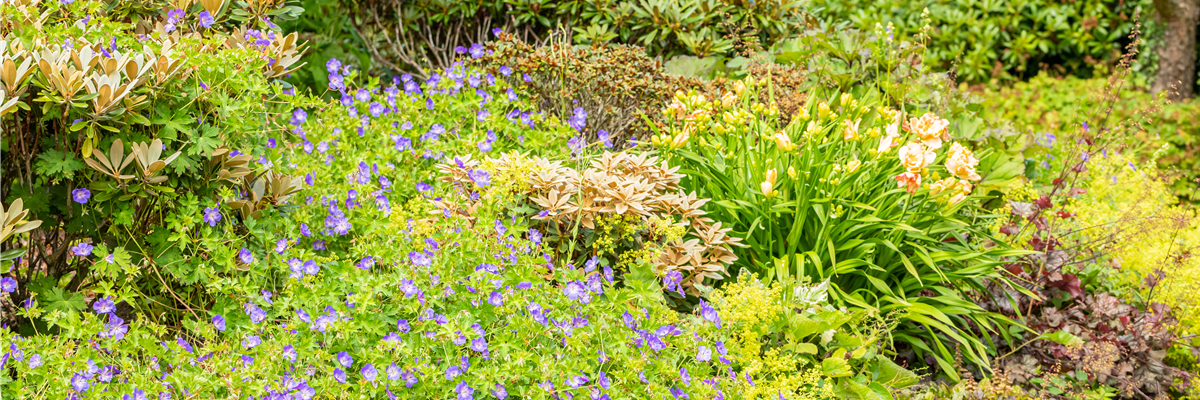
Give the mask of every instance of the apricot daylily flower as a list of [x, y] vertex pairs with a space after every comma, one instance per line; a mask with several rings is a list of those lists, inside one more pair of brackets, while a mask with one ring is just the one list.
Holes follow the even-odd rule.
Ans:
[[919, 187], [921, 177], [918, 173], [910, 172], [906, 172], [893, 177], [897, 180], [899, 187], [904, 187], [909, 194], [914, 194]]
[[937, 149], [941, 147], [942, 141], [949, 139], [947, 128], [950, 123], [946, 120], [938, 117], [931, 113], [927, 113], [918, 118], [913, 118], [908, 121], [908, 131], [918, 136], [925, 145], [933, 149]]
[[898, 154], [901, 161], [908, 172], [919, 173], [936, 159], [936, 154], [931, 148], [927, 148], [919, 142], [912, 142], [900, 148]]
[[976, 181], [981, 179], [981, 176], [977, 173], [975, 168], [978, 163], [978, 159], [974, 156], [972, 152], [960, 144], [954, 143], [951, 147], [945, 165], [946, 169], [951, 173], [961, 179], [969, 181]]
[[883, 153], [899, 145], [900, 135], [899, 131], [901, 119], [898, 115], [893, 120], [893, 122], [887, 125], [885, 129], [886, 134], [881, 140], [879, 144], [878, 152]]
[[848, 119], [843, 121], [844, 133], [844, 139], [848, 141], [852, 141], [860, 139], [860, 136], [858, 130], [859, 124], [862, 120], [856, 120], [852, 122]]

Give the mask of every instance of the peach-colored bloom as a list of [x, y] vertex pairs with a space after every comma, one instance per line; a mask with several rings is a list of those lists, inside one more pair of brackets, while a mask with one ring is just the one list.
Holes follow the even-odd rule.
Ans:
[[848, 141], [854, 141], [859, 139], [860, 137], [858, 130], [859, 124], [861, 120], [850, 121], [849, 119], [845, 119], [842, 124], [844, 128], [844, 139]]
[[910, 172], [905, 172], [894, 177], [897, 181], [899, 187], [904, 187], [909, 194], [914, 194], [919, 187], [921, 177], [918, 173]]
[[978, 163], [978, 159], [973, 154], [970, 150], [958, 143], [954, 143], [951, 147], [947, 158], [945, 164], [946, 169], [951, 173], [961, 179], [971, 181], [977, 181], [981, 179], [975, 168]]
[[881, 140], [879, 144], [878, 152], [883, 153], [899, 145], [900, 137], [899, 129], [900, 125], [900, 118], [898, 115], [892, 123], [891, 123], [885, 127], [886, 135]]
[[908, 122], [908, 130], [919, 137], [925, 145], [933, 149], [939, 149], [942, 145], [942, 141], [949, 139], [947, 127], [950, 123], [946, 120], [938, 117], [931, 113], [927, 113], [918, 118], [911, 118]]
[[902, 163], [908, 172], [919, 173], [926, 167], [934, 161], [936, 157], [936, 153], [931, 149], [926, 147], [919, 142], [911, 142], [900, 148], [898, 152], [899, 157]]

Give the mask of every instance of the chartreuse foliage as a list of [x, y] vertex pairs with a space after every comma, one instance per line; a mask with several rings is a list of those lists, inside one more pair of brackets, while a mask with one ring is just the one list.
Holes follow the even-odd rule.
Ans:
[[748, 247], [738, 250], [739, 263], [760, 272], [780, 266], [790, 274], [830, 282], [830, 296], [835, 304], [893, 317], [893, 337], [923, 357], [932, 356], [944, 372], [954, 378], [954, 353], [959, 350], [969, 362], [985, 366], [996, 349], [991, 335], [1006, 338], [1018, 325], [1007, 317], [985, 311], [966, 296], [970, 290], [983, 288], [985, 278], [1005, 281], [996, 271], [1002, 257], [1023, 254], [1017, 250], [985, 246], [989, 217], [970, 196], [973, 181], [987, 181], [974, 170], [979, 160], [963, 147], [951, 142], [946, 121], [913, 109], [906, 123], [898, 111], [884, 108], [872, 92], [834, 95], [810, 93], [808, 103], [792, 121], [780, 121], [771, 107], [745, 106], [751, 97], [767, 95], [769, 87], [743, 89], [740, 85], [717, 101], [681, 94], [666, 111], [676, 122], [654, 139], [671, 162], [682, 166], [684, 190], [696, 190], [698, 196], [713, 198], [708, 216], [731, 225], [732, 235], [742, 236]]

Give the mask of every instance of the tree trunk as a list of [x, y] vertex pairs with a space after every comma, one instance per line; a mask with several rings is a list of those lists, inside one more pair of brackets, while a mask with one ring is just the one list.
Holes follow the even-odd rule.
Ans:
[[1193, 97], [1193, 86], [1197, 79], [1195, 70], [1196, 58], [1196, 43], [1195, 39], [1197, 23], [1200, 18], [1200, 0], [1152, 0], [1161, 21], [1166, 25], [1163, 41], [1158, 49], [1158, 70], [1152, 86], [1152, 92], [1157, 93], [1167, 89], [1169, 98], [1176, 100]]

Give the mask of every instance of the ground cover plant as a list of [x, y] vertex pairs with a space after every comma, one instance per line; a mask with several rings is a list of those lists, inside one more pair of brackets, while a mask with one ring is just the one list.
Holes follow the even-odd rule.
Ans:
[[[1189, 153], [1133, 142], [1160, 133], [1152, 112], [1113, 111], [1141, 107], [1144, 97], [1120, 94], [1133, 65], [1127, 53], [1087, 115], [1040, 91], [963, 92], [944, 68], [944, 30], [904, 31], [801, 16], [790, 2], [488, 3], [370, 3], [340, 15], [329, 2], [31, 0], [0, 4], [0, 397], [86, 399], [534, 398], [811, 399], [1155, 398], [1196, 396], [1199, 347], [1194, 295], [1197, 223], [1169, 166]], [[322, 38], [291, 32], [344, 18], [356, 24]], [[362, 62], [401, 55], [409, 73], [382, 74]], [[388, 31], [397, 27], [438, 27], [441, 36], [406, 48], [423, 33]], [[563, 38], [538, 41], [561, 27], [572, 27], [572, 46]], [[664, 30], [644, 22], [656, 18], [681, 22]], [[399, 15], [394, 26], [371, 19]]]

